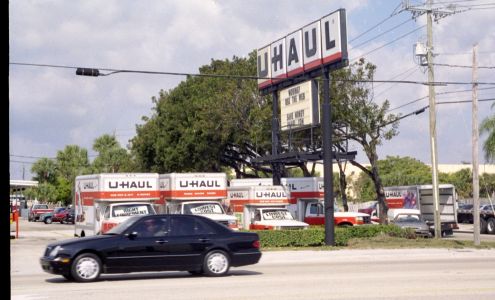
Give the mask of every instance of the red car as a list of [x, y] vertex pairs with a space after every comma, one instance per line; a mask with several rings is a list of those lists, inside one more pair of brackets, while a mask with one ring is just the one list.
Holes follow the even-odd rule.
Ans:
[[67, 208], [56, 208], [53, 213], [52, 218], [52, 222], [60, 222], [62, 225], [64, 222], [64, 220], [69, 211]]

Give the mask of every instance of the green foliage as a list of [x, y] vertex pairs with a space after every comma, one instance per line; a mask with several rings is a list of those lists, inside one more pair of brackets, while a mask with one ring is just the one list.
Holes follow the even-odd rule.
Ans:
[[[261, 246], [270, 248], [275, 247], [303, 247], [320, 246], [325, 245], [325, 232], [323, 227], [314, 227], [304, 230], [274, 230], [256, 231], [260, 237]], [[338, 227], [335, 230], [335, 246], [346, 246], [351, 239], [356, 238], [371, 238], [381, 234], [385, 234], [396, 237], [415, 238], [414, 233], [409, 230], [405, 230], [395, 225], [372, 225], [368, 226]]]
[[[258, 95], [256, 81], [206, 77], [189, 77], [175, 88], [166, 92], [161, 91], [158, 99], [152, 98], [155, 105], [153, 116], [144, 119], [146, 123], [137, 127], [137, 135], [132, 141], [132, 150], [141, 168], [162, 173], [166, 172], [209, 171], [217, 172], [226, 167], [233, 168], [237, 174], [246, 173], [246, 167], [253, 168], [256, 176], [258, 171], [270, 171], [250, 164], [249, 159], [268, 153], [271, 148], [271, 101]], [[253, 51], [248, 58], [235, 57], [231, 60], [212, 60], [210, 64], [200, 68], [200, 74], [244, 75], [249, 77], [256, 73], [256, 55]]]
[[[386, 159], [377, 161], [378, 170], [383, 186], [399, 186], [410, 185], [431, 184], [431, 168], [416, 159], [409, 157], [387, 156]], [[361, 173], [354, 187], [359, 199], [374, 200], [376, 197], [375, 187], [367, 174]]]
[[58, 174], [65, 179], [72, 183], [77, 175], [89, 173], [89, 162], [88, 157], [87, 150], [76, 145], [68, 145], [61, 151], [57, 151], [57, 166]]
[[[480, 135], [487, 134], [487, 138], [483, 144], [484, 157], [486, 162], [491, 163], [495, 163], [495, 113], [490, 116], [486, 117], [481, 123], [480, 128]], [[491, 109], [495, 108], [495, 104], [492, 104]]]
[[55, 161], [51, 159], [45, 157], [40, 159], [35, 162], [31, 168], [31, 172], [36, 175], [32, 178], [40, 183], [45, 183], [45, 182], [53, 184], [56, 182], [57, 174], [57, 165]]
[[115, 136], [106, 134], [95, 139], [93, 146], [94, 151], [98, 152], [98, 156], [94, 160], [91, 166], [93, 173], [107, 173], [128, 172], [133, 171], [133, 166], [131, 157], [129, 153], [124, 149], [120, 145], [117, 140]]
[[72, 187], [71, 182], [62, 177], [57, 177], [57, 182], [55, 186], [57, 193], [56, 201], [61, 203], [62, 206], [67, 206], [72, 203]]
[[57, 190], [54, 185], [46, 182], [42, 183], [40, 183], [37, 187], [33, 187], [26, 190], [25, 192], [26, 196], [32, 199], [39, 199], [37, 200], [43, 203], [56, 203], [57, 201]]

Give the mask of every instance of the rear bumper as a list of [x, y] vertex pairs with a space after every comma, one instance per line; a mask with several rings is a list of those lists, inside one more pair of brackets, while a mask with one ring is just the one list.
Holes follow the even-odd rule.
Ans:
[[232, 254], [232, 260], [231, 265], [235, 267], [240, 266], [249, 265], [258, 263], [262, 255], [263, 254], [259, 251], [255, 252], [237, 253]]

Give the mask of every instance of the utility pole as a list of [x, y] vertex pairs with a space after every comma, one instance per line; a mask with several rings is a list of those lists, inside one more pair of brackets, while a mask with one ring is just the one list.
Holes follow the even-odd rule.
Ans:
[[473, 47], [472, 76], [473, 87], [472, 94], [472, 153], [473, 191], [473, 219], [474, 241], [474, 245], [480, 245], [480, 223], [479, 200], [479, 172], [478, 149], [479, 130], [478, 125], [478, 103], [477, 90], [478, 86], [477, 82], [478, 78], [478, 74], [477, 51], [478, 46], [476, 43]]
[[429, 99], [429, 116], [430, 138], [431, 163], [432, 167], [432, 186], [434, 209], [434, 220], [435, 238], [438, 239], [441, 237], [441, 230], [440, 207], [439, 198], [438, 175], [438, 161], [436, 131], [436, 114], [435, 91], [434, 85], [433, 50], [433, 18], [434, 16], [436, 21], [455, 12], [453, 11], [444, 11], [438, 8], [433, 8], [433, 0], [428, 0], [425, 7], [414, 6], [410, 6], [408, 1], [403, 1], [403, 9], [411, 12], [414, 19], [426, 13], [427, 21], [427, 37], [426, 54], [428, 73]]

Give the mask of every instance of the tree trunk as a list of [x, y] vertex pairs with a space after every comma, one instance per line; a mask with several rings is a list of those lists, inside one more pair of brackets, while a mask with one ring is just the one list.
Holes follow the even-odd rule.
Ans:
[[339, 169], [339, 183], [340, 192], [342, 199], [342, 204], [345, 212], [348, 212], [349, 210], [349, 206], [348, 208], [346, 189], [347, 185], [346, 180], [344, 169], [343, 169], [341, 161], [337, 161], [337, 162]]
[[367, 155], [371, 165], [371, 178], [374, 183], [375, 191], [377, 195], [377, 199], [379, 206], [379, 212], [380, 224], [388, 224], [387, 215], [388, 211], [388, 207], [385, 200], [385, 195], [381, 179], [379, 175], [377, 161], [378, 161], [378, 157], [376, 153], [376, 147], [369, 146], [369, 149], [365, 149], [366, 155]]

